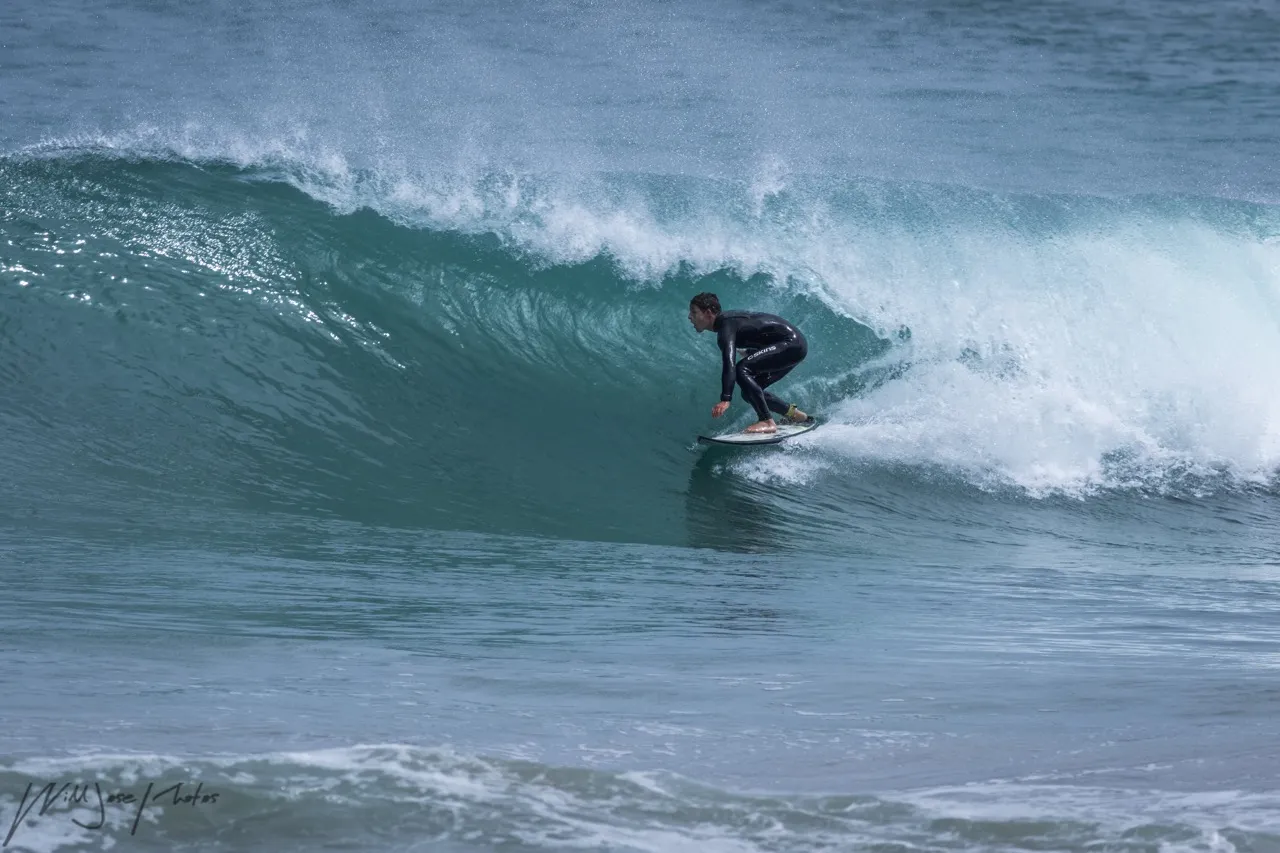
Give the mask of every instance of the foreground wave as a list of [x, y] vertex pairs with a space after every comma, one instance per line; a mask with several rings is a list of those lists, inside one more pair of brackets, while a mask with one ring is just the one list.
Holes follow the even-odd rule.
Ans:
[[757, 851], [840, 850], [852, 846], [910, 850], [1003, 851], [1100, 848], [1131, 852], [1265, 849], [1280, 842], [1270, 823], [1280, 791], [1176, 792], [1110, 788], [1077, 780], [1010, 780], [872, 796], [849, 794], [805, 795], [730, 792], [670, 774], [551, 766], [528, 760], [471, 755], [448, 749], [379, 745], [316, 751], [219, 758], [108, 755], [71, 759], [28, 759], [0, 768], [0, 818], [16, 849], [53, 853], [66, 849], [108, 849], [121, 842], [145, 851], [196, 844], [205, 850], [256, 848], [304, 851], [319, 837], [332, 845], [384, 850], [412, 849], [429, 840], [434, 849], [457, 851], [501, 849], [532, 851], [578, 848], [625, 851], [716, 850]]

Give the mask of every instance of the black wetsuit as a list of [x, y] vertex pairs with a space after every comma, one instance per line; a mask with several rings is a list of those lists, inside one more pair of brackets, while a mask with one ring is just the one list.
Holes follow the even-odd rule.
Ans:
[[[754, 408], [760, 420], [770, 419], [769, 410], [784, 415], [789, 411], [789, 405], [763, 389], [782, 378], [807, 355], [807, 342], [799, 330], [783, 319], [772, 314], [738, 311], [725, 311], [718, 315], [713, 327], [716, 332], [723, 359], [721, 401], [731, 401], [735, 381], [739, 385], [742, 398]], [[748, 354], [734, 365], [739, 352]]]

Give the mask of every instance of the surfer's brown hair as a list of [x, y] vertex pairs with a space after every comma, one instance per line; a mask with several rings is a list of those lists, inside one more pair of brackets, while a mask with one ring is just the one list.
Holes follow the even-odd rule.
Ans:
[[697, 308], [702, 311], [710, 311], [716, 314], [721, 313], [721, 306], [718, 298], [716, 294], [709, 292], [703, 292], [693, 297], [690, 302], [691, 306]]

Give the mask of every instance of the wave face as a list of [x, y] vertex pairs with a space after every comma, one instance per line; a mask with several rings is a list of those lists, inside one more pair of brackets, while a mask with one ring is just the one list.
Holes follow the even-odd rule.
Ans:
[[[341, 159], [272, 150], [207, 152], [120, 138], [35, 148], [0, 160], [4, 200], [0, 230], [0, 379], [5, 386], [1, 456], [8, 497], [26, 510], [145, 515], [215, 507], [302, 512], [387, 523], [643, 541], [686, 541], [692, 509], [726, 513], [725, 474], [745, 483], [735, 494], [762, 504], [799, 487], [838, 508], [851, 483], [883, 471], [933, 491], [944, 486], [1035, 496], [1270, 487], [1280, 455], [1280, 214], [1274, 206], [1196, 197], [1111, 198], [1007, 193], [901, 181], [824, 179], [764, 171], [747, 182], [623, 173], [584, 175], [358, 169]], [[766, 454], [717, 455], [692, 446], [717, 396], [718, 357], [710, 336], [693, 334], [684, 316], [690, 295], [715, 290], [726, 305], [774, 311], [797, 321], [811, 341], [811, 356], [779, 389], [828, 421], [809, 438]]]

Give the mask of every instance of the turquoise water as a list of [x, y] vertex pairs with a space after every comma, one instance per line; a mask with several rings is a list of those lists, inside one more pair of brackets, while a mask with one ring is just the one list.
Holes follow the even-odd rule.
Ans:
[[[1280, 588], [1280, 188], [1274, 168], [1280, 83], [1270, 66], [1280, 20], [1265, 4], [542, 4], [526, 7], [295, 2], [275, 5], [12, 3], [0, 12], [0, 646], [0, 842], [21, 850], [1198, 851], [1280, 851], [1278, 683]], [[706, 289], [730, 306], [779, 312], [804, 329], [812, 354], [779, 389], [824, 419], [814, 433], [765, 450], [698, 446], [718, 394], [717, 350], [684, 319], [689, 296]]]

